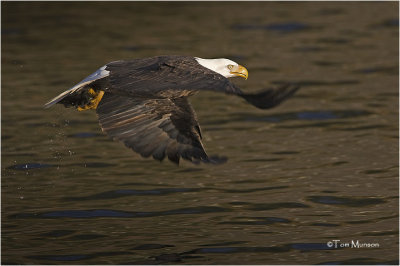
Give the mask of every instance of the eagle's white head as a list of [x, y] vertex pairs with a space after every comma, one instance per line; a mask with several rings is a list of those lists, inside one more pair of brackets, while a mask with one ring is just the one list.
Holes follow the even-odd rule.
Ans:
[[215, 59], [206, 59], [195, 57], [195, 58], [199, 64], [206, 68], [210, 69], [227, 78], [234, 77], [238, 77], [236, 76], [242, 77], [246, 79], [248, 78], [248, 72], [246, 68], [231, 60], [223, 58]]

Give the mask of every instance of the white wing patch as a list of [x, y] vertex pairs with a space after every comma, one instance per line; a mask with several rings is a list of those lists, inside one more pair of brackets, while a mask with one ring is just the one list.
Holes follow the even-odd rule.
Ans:
[[88, 84], [92, 83], [92, 82], [103, 78], [109, 76], [109, 72], [110, 71], [106, 70], [107, 65], [105, 65], [97, 70], [97, 71], [93, 73], [71, 88], [57, 96], [44, 105], [45, 108], [48, 108], [55, 104], [67, 96], [72, 94], [78, 91], [84, 87]]

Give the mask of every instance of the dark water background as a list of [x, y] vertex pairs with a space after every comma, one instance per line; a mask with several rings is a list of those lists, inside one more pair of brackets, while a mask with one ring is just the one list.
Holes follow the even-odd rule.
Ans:
[[[194, 264], [289, 264], [398, 263], [398, 46], [399, 22], [397, 2], [269, 2], [139, 3], [135, 2], [45, 3], [2, 2], [1, 168], [2, 172], [2, 264], [158, 264], [171, 263]], [[226, 57], [246, 66], [250, 75], [248, 80], [234, 80], [245, 91], [254, 91], [288, 81], [298, 81], [303, 87], [293, 98], [273, 110], [258, 110], [239, 98], [204, 91], [191, 98], [204, 132], [204, 143], [209, 153], [229, 156], [229, 161], [222, 166], [192, 165], [186, 162], [177, 167], [171, 163], [143, 159], [102, 134], [94, 112], [79, 112], [59, 106], [45, 111], [41, 106], [48, 100], [76, 83], [109, 61], [159, 55], [164, 54], [192, 55], [205, 58]], [[329, 248], [326, 243], [333, 240], [345, 242], [379, 243], [379, 248]]]

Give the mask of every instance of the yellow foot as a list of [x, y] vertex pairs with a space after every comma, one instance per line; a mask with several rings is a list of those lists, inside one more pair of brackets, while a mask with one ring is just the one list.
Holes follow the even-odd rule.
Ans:
[[91, 87], [88, 92], [90, 95], [94, 97], [88, 104], [82, 107], [78, 106], [77, 109], [78, 111], [82, 111], [92, 109], [96, 109], [102, 98], [104, 94], [104, 91], [95, 92]]

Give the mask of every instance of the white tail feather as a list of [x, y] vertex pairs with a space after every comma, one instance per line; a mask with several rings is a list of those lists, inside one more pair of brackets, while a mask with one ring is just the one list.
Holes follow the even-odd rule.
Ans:
[[54, 98], [52, 99], [44, 105], [44, 108], [48, 108], [57, 103], [67, 96], [79, 91], [81, 89], [87, 85], [95, 81], [103, 78], [109, 76], [109, 72], [110, 71], [106, 70], [107, 65], [105, 65], [97, 70], [97, 71], [90, 75], [74, 86], [66, 91], [65, 91]]

